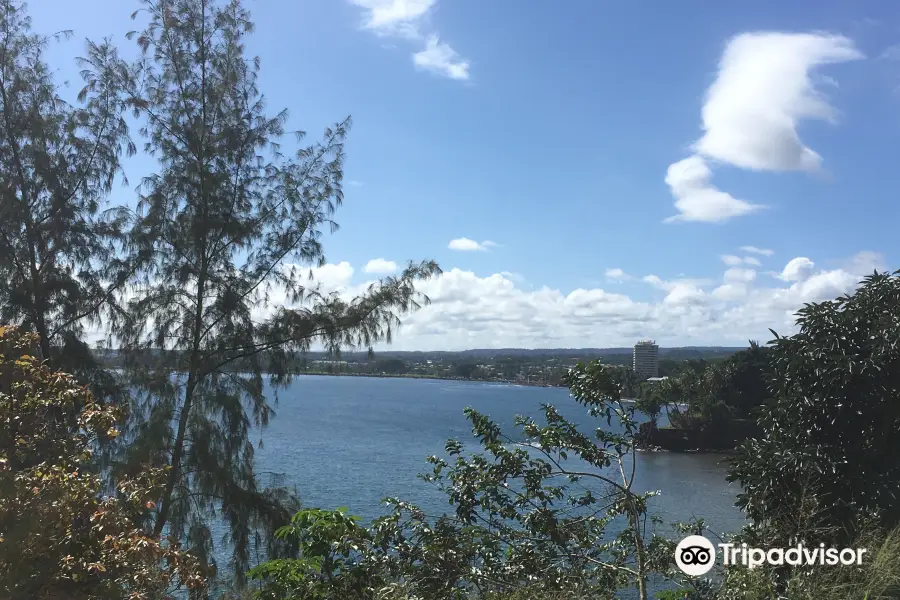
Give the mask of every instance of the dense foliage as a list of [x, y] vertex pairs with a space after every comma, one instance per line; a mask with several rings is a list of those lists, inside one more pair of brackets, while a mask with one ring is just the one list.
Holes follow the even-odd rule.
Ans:
[[[633, 378], [623, 378], [623, 388], [634, 387], [638, 409], [649, 417], [650, 421], [642, 429], [642, 444], [650, 446], [660, 446], [665, 449], [676, 450], [698, 449], [705, 450], [730, 450], [747, 438], [760, 433], [756, 421], [763, 406], [771, 401], [770, 383], [772, 375], [772, 349], [751, 341], [749, 347], [722, 360], [711, 362], [700, 360], [686, 361], [677, 372], [660, 381], [633, 382]], [[661, 431], [657, 429], [657, 421], [664, 412], [668, 425]]]
[[102, 210], [107, 196], [120, 170], [120, 156], [135, 152], [123, 114], [124, 104], [118, 85], [120, 63], [115, 48], [108, 43], [88, 44], [85, 58], [79, 60], [84, 86], [78, 95], [80, 106], [72, 106], [60, 98], [50, 69], [42, 57], [48, 38], [33, 33], [23, 3], [18, 0], [0, 0], [0, 322], [20, 325], [40, 335], [40, 356], [94, 384], [94, 392], [111, 393], [115, 387], [97, 366], [83, 339], [84, 325], [98, 325], [115, 291], [124, 284], [127, 272], [116, 251], [121, 240], [123, 217], [121, 209]]
[[160, 495], [164, 472], [151, 468], [143, 469], [131, 478], [117, 481], [114, 491], [103, 490], [92, 455], [98, 441], [117, 436], [121, 416], [118, 410], [95, 403], [90, 392], [75, 382], [71, 375], [53, 371], [37, 357], [39, 346], [37, 336], [8, 327], [0, 327], [0, 596], [13, 599], [100, 598], [154, 599], [180, 588], [197, 592], [206, 584], [196, 559], [182, 552], [177, 543], [150, 535], [142, 528], [142, 522]]
[[900, 273], [870, 275], [854, 294], [823, 303], [807, 305], [798, 312], [799, 332], [789, 337], [777, 337], [771, 344], [772, 352], [774, 404], [766, 408], [761, 418], [765, 436], [747, 441], [740, 449], [730, 477], [744, 488], [738, 503], [754, 523], [779, 534], [784, 540], [808, 540], [844, 542], [856, 534], [857, 520], [872, 517], [888, 528], [900, 525], [900, 465], [895, 456], [900, 443], [900, 348], [896, 342], [900, 327]]

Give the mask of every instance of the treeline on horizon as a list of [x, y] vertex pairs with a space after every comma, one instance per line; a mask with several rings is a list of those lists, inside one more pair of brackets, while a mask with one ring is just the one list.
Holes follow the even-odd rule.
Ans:
[[[241, 0], [134, 0], [135, 30], [124, 37], [138, 52], [125, 52], [108, 40], [87, 43], [78, 64], [84, 87], [67, 103], [44, 56], [55, 37], [35, 33], [21, 0], [0, 0], [0, 597], [15, 600], [159, 600], [164, 598], [434, 600], [610, 599], [623, 592], [661, 600], [900, 598], [900, 343], [900, 272], [873, 274], [851, 295], [800, 308], [794, 334], [711, 361], [690, 357], [670, 384], [652, 389], [624, 379], [631, 370], [602, 362], [626, 352], [565, 367], [562, 378], [572, 397], [596, 420], [596, 427], [583, 432], [547, 404], [538, 418], [520, 417], [513, 435], [473, 408], [466, 410], [474, 438], [449, 441], [428, 458], [424, 482], [447, 495], [447, 512], [433, 515], [403, 498], [387, 498], [383, 517], [364, 524], [351, 511], [302, 506], [296, 490], [278, 474], [256, 472], [255, 452], [274, 413], [270, 398], [290, 383], [298, 361], [320, 347], [331, 356], [390, 343], [403, 317], [429, 302], [416, 285], [442, 271], [433, 261], [410, 262], [400, 275], [384, 278], [353, 299], [323, 292], [305, 279], [306, 268], [324, 261], [324, 234], [336, 229], [350, 117], [325, 130], [317, 143], [293, 134], [289, 113], [269, 111], [257, 81], [261, 63], [243, 46], [255, 27]], [[736, 484], [747, 526], [727, 539], [763, 548], [824, 545], [868, 548], [870, 561], [856, 567], [719, 567], [714, 577], [687, 577], [674, 564], [675, 541], [686, 533], [708, 533], [702, 515], [688, 523], [666, 523], [654, 510], [654, 495], [633, 485], [645, 429], [639, 410], [707, 430], [734, 416], [754, 420], [760, 432], [742, 441], [728, 459], [728, 479]], [[116, 342], [116, 370], [88, 345], [86, 333], [99, 330]], [[140, 152], [149, 159], [150, 174], [124, 173], [125, 158]], [[141, 179], [132, 194], [111, 191], [125, 174]], [[270, 301], [275, 287], [292, 301], [293, 309]], [[644, 390], [637, 403], [622, 398], [629, 385]], [[675, 392], [690, 396], [686, 407], [669, 401]]]
[[[629, 360], [634, 349], [621, 347], [609, 348], [555, 348], [539, 349], [515, 348], [475, 349], [456, 351], [435, 350], [425, 351], [401, 351], [385, 349], [372, 352], [364, 351], [346, 351], [334, 352], [309, 350], [304, 353], [304, 357], [313, 360], [343, 360], [364, 361], [376, 358], [397, 358], [409, 360], [429, 360], [483, 358], [491, 359], [521, 357], [534, 357], [539, 359], [558, 358], [600, 359], [608, 357], [612, 360], [623, 360], [620, 355], [628, 355]], [[660, 347], [659, 354], [672, 360], [707, 360], [727, 357], [747, 347], [705, 346], [686, 346], [684, 347]], [[116, 357], [120, 352], [116, 348], [105, 349], [101, 347], [96, 350], [102, 356]]]
[[[513, 381], [521, 376], [539, 376], [523, 371], [532, 367], [543, 371], [546, 384], [563, 385], [562, 376], [566, 369], [580, 362], [598, 361], [631, 369], [632, 353], [608, 349], [525, 350], [507, 349], [467, 351], [433, 351], [322, 352], [310, 351], [300, 352], [283, 361], [281, 368], [293, 374], [313, 373], [434, 376], [476, 380], [496, 380]], [[677, 374], [687, 367], [724, 361], [743, 349], [719, 347], [660, 348], [659, 377]], [[164, 364], [173, 368], [184, 359], [183, 353], [164, 350], [122, 353], [114, 349], [106, 350], [93, 350], [98, 361], [107, 368], [123, 368], [127, 362], [149, 365]], [[240, 372], [255, 368], [250, 360], [236, 360], [228, 368]], [[263, 358], [258, 365], [264, 373], [270, 371], [271, 366]], [[636, 395], [637, 385], [628, 383], [628, 394]]]

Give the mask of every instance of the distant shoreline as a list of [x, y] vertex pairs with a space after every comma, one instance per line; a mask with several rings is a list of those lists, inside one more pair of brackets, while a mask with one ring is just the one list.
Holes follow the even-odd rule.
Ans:
[[[374, 378], [399, 378], [444, 381], [454, 381], [478, 383], [492, 383], [514, 385], [529, 387], [566, 388], [564, 384], [557, 384], [501, 379], [471, 379], [459, 377], [432, 375], [412, 374], [408, 373], [398, 374], [372, 373], [354, 373], [350, 372], [338, 373], [319, 371], [292, 371], [288, 374], [292, 377], [303, 376], [355, 377]], [[107, 367], [113, 372], [120, 373], [125, 372], [124, 368], [120, 366]], [[263, 370], [262, 375], [272, 375]], [[241, 371], [230, 371], [233, 373]]]
[[531, 387], [545, 387], [560, 388], [565, 386], [561, 384], [555, 384], [540, 382], [533, 382], [503, 379], [473, 379], [458, 377], [431, 375], [426, 375], [403, 373], [403, 374], [345, 373], [322, 372], [316, 371], [301, 371], [292, 373], [292, 375], [299, 376], [309, 375], [339, 377], [358, 377], [423, 379], [443, 381], [457, 381], [479, 383], [493, 383], [517, 385]]

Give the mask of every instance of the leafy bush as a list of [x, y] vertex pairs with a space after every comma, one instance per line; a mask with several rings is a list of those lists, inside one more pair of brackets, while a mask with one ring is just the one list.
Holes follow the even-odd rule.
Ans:
[[120, 481], [113, 495], [103, 495], [100, 478], [93, 469], [92, 454], [98, 443], [118, 435], [117, 426], [121, 415], [115, 409], [95, 403], [91, 394], [65, 373], [54, 372], [34, 356], [39, 352], [37, 336], [0, 326], [0, 535], [0, 596], [13, 599], [76, 598], [157, 598], [177, 587], [200, 593], [205, 581], [193, 558], [173, 544], [147, 535], [140, 526], [141, 519], [154, 507], [164, 473], [160, 470], [145, 470], [135, 478]]
[[858, 523], [874, 516], [887, 531], [900, 524], [900, 463], [896, 459], [900, 436], [900, 272], [868, 276], [854, 294], [831, 301], [807, 305], [798, 312], [799, 333], [790, 337], [778, 337], [771, 343], [774, 403], [764, 409], [760, 422], [765, 436], [747, 441], [738, 452], [728, 479], [740, 482], [744, 490], [738, 504], [758, 527], [767, 528], [785, 544], [809, 540], [843, 545], [853, 538]]

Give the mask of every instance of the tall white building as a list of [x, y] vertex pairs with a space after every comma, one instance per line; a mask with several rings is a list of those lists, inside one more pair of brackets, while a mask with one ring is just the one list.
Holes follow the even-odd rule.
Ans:
[[659, 347], [653, 340], [641, 340], [633, 347], [633, 370], [639, 377], [643, 378], [658, 377]]

